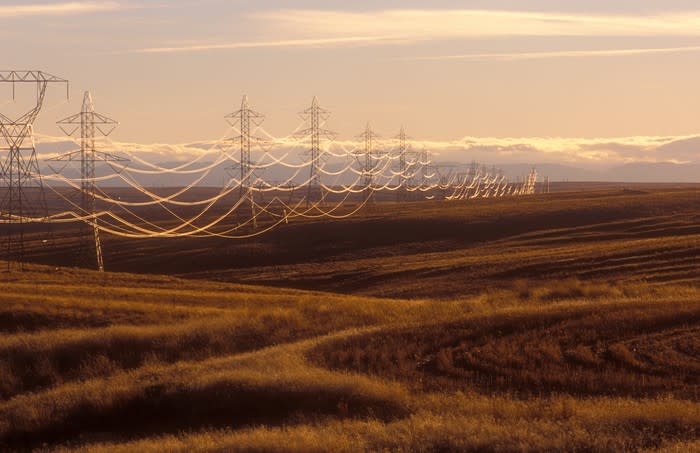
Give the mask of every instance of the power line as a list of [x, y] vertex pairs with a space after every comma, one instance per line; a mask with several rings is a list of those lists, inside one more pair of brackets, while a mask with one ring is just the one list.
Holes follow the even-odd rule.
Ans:
[[[342, 151], [335, 153], [329, 144], [326, 150], [320, 146], [324, 137], [333, 140], [334, 134], [322, 128], [330, 115], [314, 98], [310, 107], [299, 114], [309, 128], [301, 130], [302, 124], [289, 136], [277, 139], [262, 129], [264, 116], [250, 108], [247, 97], [243, 97], [240, 109], [225, 118], [239, 134], [226, 142], [239, 144], [240, 160], [234, 156], [230, 145], [223, 147], [211, 146], [218, 154], [213, 163], [203, 162], [193, 169], [212, 150], [206, 150], [192, 161], [173, 168], [158, 166], [136, 155], [130, 155], [140, 168], [127, 168], [129, 160], [96, 151], [95, 135], [110, 135], [117, 122], [95, 112], [90, 93], [84, 93], [82, 112], [58, 122], [64, 132], [73, 137], [80, 130], [80, 150], [54, 158], [54, 162], [80, 161], [80, 180], [71, 179], [58, 175], [51, 179], [67, 184], [81, 194], [79, 203], [68, 202], [75, 210], [53, 215], [33, 216], [23, 208], [24, 198], [10, 205], [9, 215], [0, 209], [0, 223], [37, 222], [52, 223], [81, 222], [81, 246], [77, 255], [86, 256], [86, 249], [99, 270], [104, 269], [99, 232], [134, 238], [215, 237], [242, 239], [255, 236], [287, 222], [291, 218], [344, 218], [353, 215], [369, 202], [375, 192], [415, 193], [426, 199], [434, 199], [439, 192], [445, 200], [462, 200], [534, 193], [537, 176], [534, 169], [520, 185], [508, 184], [501, 171], [473, 165], [465, 176], [446, 166], [433, 165], [427, 150], [411, 152], [405, 128], [400, 129], [397, 146], [392, 149], [379, 147], [378, 136], [368, 123], [356, 147], [335, 143]], [[133, 177], [132, 173], [151, 175], [198, 175], [194, 181], [168, 195], [158, 194]], [[236, 162], [235, 170], [240, 170], [240, 178], [231, 176], [215, 196], [198, 197], [194, 190], [215, 168]], [[113, 198], [99, 188], [97, 182], [118, 178], [146, 200]], [[13, 83], [30, 80], [40, 84], [61, 81], [39, 73], [16, 73], [6, 76], [6, 81]], [[136, 209], [149, 206], [163, 209], [172, 218], [162, 225], [152, 222]], [[284, 167], [286, 173], [293, 173], [288, 179], [267, 180], [255, 172], [274, 167]], [[287, 158], [302, 142], [309, 145], [305, 153], [309, 159], [300, 164], [290, 163]], [[119, 167], [113, 175], [95, 177], [96, 161]], [[0, 162], [2, 173], [12, 181], [17, 180], [14, 161]], [[336, 172], [323, 168], [328, 156], [346, 160]], [[215, 206], [237, 190], [239, 194], [237, 202], [218, 212]], [[41, 181], [35, 155], [24, 175]], [[250, 214], [237, 224], [229, 222], [243, 206], [250, 205]], [[261, 197], [270, 192], [272, 199], [269, 203], [255, 202], [255, 193]], [[308, 194], [294, 204], [294, 192], [305, 188]], [[27, 184], [11, 183], [6, 198]], [[296, 177], [309, 167], [309, 179], [298, 184]], [[251, 223], [256, 231], [250, 234], [237, 233]], [[257, 130], [267, 134], [271, 141], [253, 137]], [[183, 209], [202, 208], [185, 215], [173, 206]], [[335, 206], [322, 205], [328, 197], [335, 198]], [[286, 149], [284, 156], [272, 155], [275, 149]], [[260, 148], [261, 154], [254, 160], [252, 154], [256, 146]], [[353, 199], [362, 201], [341, 212]], [[96, 203], [110, 206], [98, 212]], [[38, 107], [45, 95], [38, 91]], [[347, 175], [354, 175], [355, 180], [348, 185]], [[323, 180], [324, 176], [337, 179], [332, 183]], [[262, 229], [257, 230], [258, 218], [263, 223]], [[417, 185], [409, 185], [417, 178], [421, 179]], [[280, 193], [290, 199], [283, 202]], [[299, 208], [305, 201], [306, 209]]]

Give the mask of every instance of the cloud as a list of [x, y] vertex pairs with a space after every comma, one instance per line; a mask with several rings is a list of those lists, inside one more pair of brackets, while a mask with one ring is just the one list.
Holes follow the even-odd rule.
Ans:
[[124, 6], [118, 2], [112, 1], [92, 2], [94, 1], [82, 2], [76, 2], [50, 3], [21, 4], [0, 6], [0, 18], [7, 18], [29, 16], [69, 15], [82, 14], [115, 10], [122, 9]]
[[[185, 161], [200, 156], [202, 153], [216, 151], [214, 142], [201, 142], [189, 144], [175, 144], [153, 143], [149, 144], [115, 141], [109, 138], [97, 138], [97, 147], [100, 151], [121, 154], [131, 154], [155, 163], [167, 161]], [[35, 138], [41, 159], [50, 159], [68, 151], [80, 149], [78, 141], [70, 138], [47, 135], [35, 133]]]
[[[465, 137], [461, 139], [448, 141], [432, 140], [414, 140], [410, 142], [413, 149], [418, 150], [425, 148], [434, 154], [434, 162], [449, 161], [467, 163], [474, 159], [478, 161], [498, 164], [531, 163], [569, 164], [589, 168], [606, 168], [633, 163], [657, 163], [661, 162], [684, 163], [699, 163], [700, 135], [685, 136], [641, 136], [614, 138], [568, 138], [546, 137], [507, 138], [485, 137]], [[207, 155], [212, 159], [220, 152], [215, 142], [207, 141], [185, 144], [140, 144], [107, 140], [100, 142], [99, 150], [118, 154], [126, 152], [154, 163], [175, 161], [184, 162]], [[50, 158], [68, 149], [76, 149], [76, 143], [63, 138], [41, 135], [37, 135], [38, 149], [42, 159]], [[291, 151], [294, 159], [301, 151], [298, 145], [294, 147], [287, 140], [272, 148], [277, 156]], [[364, 144], [353, 140], [338, 140], [334, 149], [337, 153], [341, 146], [347, 149], [361, 149]], [[386, 140], [382, 145], [388, 149], [397, 144]]]
[[398, 9], [357, 13], [341, 11], [301, 10], [293, 9], [258, 13], [255, 17], [266, 22], [271, 29], [298, 34], [300, 30], [309, 35], [336, 36], [361, 36], [399, 39], [411, 41], [512, 36], [700, 36], [700, 11], [642, 15], [566, 14], [561, 13], [456, 9], [450, 10], [424, 10]]
[[[258, 31], [259, 39], [233, 42], [206, 42], [176, 46], [154, 46], [127, 51], [122, 53], [168, 53], [261, 48], [308, 48], [355, 45], [360, 46], [408, 44], [422, 41], [491, 38], [514, 36], [538, 36], [619, 37], [624, 36], [647, 37], [700, 37], [700, 10], [680, 13], [643, 15], [565, 14], [561, 13], [457, 9], [449, 10], [392, 9], [362, 12], [290, 9], [249, 13], [244, 19]], [[698, 48], [677, 48], [660, 49], [635, 49], [489, 54], [430, 57], [422, 59], [522, 59], [634, 55], [653, 53], [693, 52]]]
[[196, 52], [216, 50], [237, 49], [274, 48], [307, 47], [322, 47], [348, 45], [367, 44], [376, 42], [382, 38], [374, 37], [351, 36], [349, 37], [323, 38], [299, 39], [276, 40], [264, 41], [249, 41], [229, 43], [213, 43], [209, 44], [205, 43], [192, 45], [181, 46], [159, 47], [144, 48], [126, 53], [169, 53]]
[[575, 58], [610, 57], [617, 57], [647, 55], [664, 54], [693, 53], [700, 52], [700, 46], [689, 46], [685, 47], [649, 48], [618, 49], [598, 50], [578, 50], [556, 51], [532, 52], [498, 53], [468, 54], [436, 56], [425, 56], [401, 58], [402, 61], [438, 61], [447, 60], [490, 61], [512, 61], [546, 59]]
[[[457, 142], [456, 146], [461, 146], [465, 153], [478, 153], [492, 156], [492, 160], [505, 163], [518, 162], [533, 162], [562, 163], [593, 166], [609, 166], [645, 162], [649, 163], [662, 162], [687, 163], [698, 161], [696, 150], [700, 144], [700, 136], [660, 137], [638, 136], [634, 137], [610, 138], [479, 138], [469, 137]], [[669, 145], [683, 142], [684, 146], [669, 148]]]

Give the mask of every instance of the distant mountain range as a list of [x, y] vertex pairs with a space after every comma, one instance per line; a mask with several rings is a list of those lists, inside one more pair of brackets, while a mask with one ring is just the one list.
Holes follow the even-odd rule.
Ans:
[[594, 170], [555, 164], [525, 165], [511, 164], [499, 166], [510, 179], [516, 179], [526, 174], [534, 165], [541, 177], [548, 176], [551, 181], [610, 182], [669, 183], [700, 183], [700, 164], [650, 163], [633, 163], [606, 169]]

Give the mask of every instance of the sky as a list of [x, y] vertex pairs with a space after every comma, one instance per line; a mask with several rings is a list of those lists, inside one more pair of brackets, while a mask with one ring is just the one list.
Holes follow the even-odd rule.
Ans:
[[[197, 154], [188, 144], [219, 139], [226, 131], [225, 114], [237, 110], [245, 93], [256, 110], [266, 115], [265, 130], [276, 136], [286, 136], [300, 124], [297, 113], [309, 105], [314, 95], [333, 114], [327, 126], [347, 141], [359, 134], [369, 120], [381, 137], [392, 138], [403, 124], [418, 146], [428, 146], [446, 160], [469, 160], [475, 154], [496, 163], [544, 161], [593, 166], [611, 166], [633, 162], [700, 163], [700, 88], [700, 4], [695, 0], [594, 0], [334, 1], [229, 0], [169, 1], [8, 1], [0, 1], [0, 34], [3, 69], [38, 69], [71, 80], [71, 102], [59, 87], [50, 92], [36, 130], [48, 143], [61, 133], [54, 121], [79, 111], [83, 90], [91, 90], [98, 111], [121, 121], [113, 139], [167, 157]], [[0, 111], [22, 108], [11, 103], [8, 89], [0, 89]]]

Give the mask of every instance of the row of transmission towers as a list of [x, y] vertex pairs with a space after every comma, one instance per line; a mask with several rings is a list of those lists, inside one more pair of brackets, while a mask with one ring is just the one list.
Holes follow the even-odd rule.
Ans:
[[[36, 84], [36, 102], [30, 110], [14, 119], [0, 113], [0, 133], [3, 139], [0, 150], [7, 150], [5, 158], [0, 164], [0, 186], [5, 188], [0, 199], [0, 221], [7, 224], [6, 247], [6, 260], [9, 271], [15, 263], [24, 263], [25, 225], [29, 223], [44, 223], [50, 220], [33, 138], [33, 124], [42, 108], [49, 84], [64, 84], [69, 97], [69, 81], [40, 71], [0, 71], [0, 83], [11, 83], [14, 100], [16, 84]], [[118, 125], [117, 121], [96, 112], [91, 94], [85, 91], [81, 111], [56, 123], [66, 135], [80, 140], [80, 148], [49, 160], [55, 165], [62, 164], [62, 169], [72, 164], [79, 164], [80, 184], [74, 186], [78, 191], [79, 199], [72, 204], [79, 214], [80, 226], [80, 240], [75, 252], [77, 264], [104, 270], [97, 201], [105, 195], [97, 186], [96, 163], [117, 164], [123, 169], [128, 160], [108, 153], [98, 151], [96, 142], [99, 136], [109, 136]], [[263, 123], [265, 116], [249, 107], [248, 97], [244, 96], [239, 110], [224, 117], [230, 125], [239, 130], [239, 135], [229, 139], [240, 146], [240, 163], [236, 168], [240, 173], [240, 198], [248, 197], [255, 222], [256, 216], [252, 177], [258, 165], [251, 159], [254, 145], [264, 145], [266, 141], [253, 135]], [[335, 134], [323, 128], [331, 113], [319, 105], [318, 99], [314, 97], [311, 106], [299, 114], [309, 127], [296, 133], [309, 139], [310, 166], [306, 207], [314, 200], [323, 200], [321, 176], [324, 156], [321, 146], [322, 137], [332, 139]], [[413, 151], [410, 147], [405, 129], [401, 127], [398, 137], [398, 163], [401, 186], [406, 185], [408, 178], [419, 176], [424, 187], [432, 176], [427, 173], [431, 168], [441, 175], [441, 183], [448, 184], [452, 174], [440, 174], [440, 166], [431, 166], [427, 150]], [[369, 198], [374, 191], [375, 167], [388, 152], [377, 148], [376, 142], [379, 137], [368, 123], [363, 133], [358, 136], [364, 143], [364, 148], [351, 153], [360, 164], [362, 183]], [[534, 169], [519, 189], [520, 193], [532, 193], [538, 176]], [[409, 166], [419, 166], [416, 170], [409, 177]], [[475, 166], [469, 172], [476, 174]], [[409, 154], [413, 157], [409, 165]]]
[[[262, 125], [266, 116], [250, 108], [248, 97], [243, 95], [240, 109], [224, 117], [231, 127], [238, 129], [239, 134], [229, 140], [240, 145], [240, 164], [232, 169], [240, 169], [240, 197], [248, 197], [253, 215], [255, 218], [255, 204], [251, 190], [254, 164], [252, 160], [252, 150], [254, 144], [264, 146], [267, 141], [253, 135], [255, 129]], [[330, 112], [319, 105], [318, 99], [314, 97], [310, 107], [299, 113], [300, 117], [309, 124], [308, 128], [298, 131], [297, 135], [309, 137], [310, 141], [310, 147], [307, 154], [311, 159], [307, 198], [307, 208], [313, 200], [322, 198], [321, 189], [321, 166], [323, 155], [321, 148], [321, 137], [331, 139], [336, 135], [332, 132], [323, 128], [323, 124], [330, 118]]]

